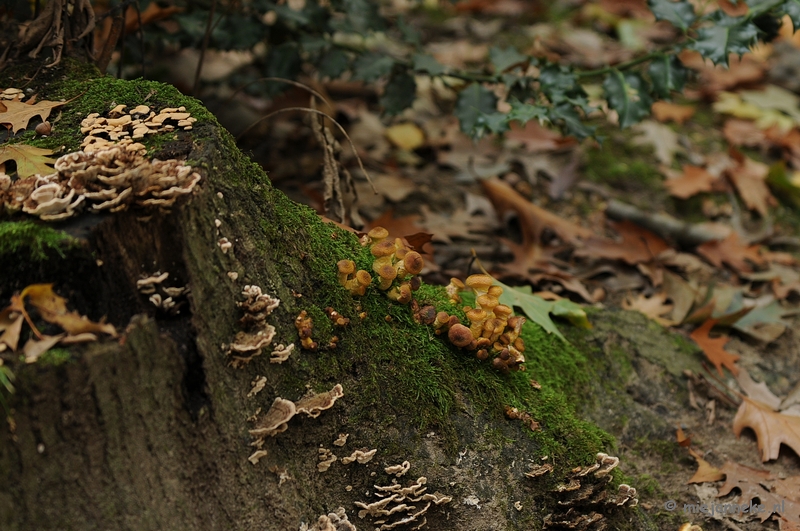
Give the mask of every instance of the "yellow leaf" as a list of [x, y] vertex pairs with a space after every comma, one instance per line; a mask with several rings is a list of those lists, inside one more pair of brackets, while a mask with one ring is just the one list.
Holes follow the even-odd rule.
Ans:
[[0, 124], [5, 124], [10, 125], [15, 134], [20, 130], [27, 128], [30, 119], [38, 115], [43, 122], [48, 118], [52, 109], [65, 104], [66, 102], [41, 101], [33, 105], [28, 104], [17, 100], [3, 101], [3, 104], [7, 110], [0, 113]]
[[423, 145], [425, 140], [424, 132], [415, 124], [410, 122], [406, 122], [392, 126], [386, 129], [385, 133], [390, 142], [397, 147], [408, 151], [412, 151]]
[[17, 176], [22, 179], [36, 174], [45, 175], [53, 174], [55, 170], [47, 164], [54, 164], [55, 160], [46, 156], [53, 153], [51, 150], [39, 148], [33, 146], [22, 144], [13, 144], [0, 147], [0, 165], [10, 160], [15, 160], [17, 167]]

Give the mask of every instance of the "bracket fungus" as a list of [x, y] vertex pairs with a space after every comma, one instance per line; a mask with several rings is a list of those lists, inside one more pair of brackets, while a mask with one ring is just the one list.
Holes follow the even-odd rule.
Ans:
[[316, 394], [311, 394], [298, 400], [295, 404], [297, 414], [302, 413], [307, 415], [312, 418], [317, 418], [323, 410], [330, 409], [338, 399], [344, 396], [342, 384], [337, 384], [329, 391]]
[[290, 356], [295, 346], [293, 342], [287, 346], [280, 344], [270, 354], [270, 363], [277, 363], [279, 364], [287, 360]]
[[[370, 503], [357, 501], [353, 503], [362, 510], [358, 513], [359, 518], [370, 516], [379, 519], [374, 521], [375, 525], [381, 524], [376, 529], [380, 531], [388, 530], [414, 523], [417, 525], [412, 529], [421, 529], [427, 522], [425, 515], [431, 507], [446, 504], [452, 502], [452, 497], [437, 492], [433, 493], [426, 493], [427, 478], [423, 476], [406, 487], [396, 483], [386, 486], [375, 485], [375, 496], [381, 498]], [[421, 509], [412, 504], [426, 503]], [[395, 517], [389, 520], [390, 515]]]
[[356, 461], [360, 464], [365, 464], [372, 460], [372, 459], [377, 452], [377, 449], [370, 450], [364, 449], [355, 450], [351, 455], [346, 457], [342, 458], [342, 463], [346, 465]]
[[389, 466], [384, 468], [385, 472], [390, 475], [394, 475], [397, 477], [401, 477], [407, 473], [411, 467], [410, 462], [406, 460], [401, 464]]
[[323, 472], [327, 471], [334, 462], [338, 459], [337, 456], [332, 453], [332, 451], [324, 448], [319, 448], [318, 453], [318, 459], [317, 468], [319, 472]]
[[304, 523], [301, 526], [299, 531], [356, 531], [356, 527], [349, 521], [344, 508], [340, 506], [335, 512], [320, 516], [315, 524], [311, 527]]
[[262, 349], [270, 345], [276, 333], [274, 326], [266, 323], [266, 319], [279, 304], [280, 300], [262, 292], [261, 287], [254, 285], [246, 285], [241, 292], [246, 299], [236, 304], [245, 311], [240, 322], [245, 329], [237, 333], [227, 352], [232, 358], [231, 364], [237, 368], [245, 365], [255, 357], [261, 354]]
[[269, 436], [274, 436], [288, 429], [288, 422], [296, 413], [295, 403], [280, 397], [276, 397], [270, 409], [263, 418], [260, 419], [256, 425], [249, 433], [255, 437], [262, 438]]
[[333, 445], [340, 447], [344, 446], [346, 443], [349, 436], [349, 434], [343, 433], [339, 433], [337, 439], [333, 441]]

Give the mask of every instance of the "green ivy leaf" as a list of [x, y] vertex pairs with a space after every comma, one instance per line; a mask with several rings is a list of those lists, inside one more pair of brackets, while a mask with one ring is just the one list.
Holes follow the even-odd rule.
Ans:
[[566, 299], [555, 301], [547, 301], [541, 297], [533, 294], [530, 286], [525, 286], [513, 288], [498, 281], [494, 281], [503, 288], [503, 292], [499, 298], [499, 302], [513, 308], [518, 308], [533, 322], [540, 326], [549, 333], [554, 334], [566, 343], [568, 342], [552, 320], [550, 314], [568, 319], [573, 325], [585, 328], [592, 328], [585, 312], [579, 305]]
[[475, 128], [479, 117], [486, 114], [491, 114], [496, 111], [497, 97], [490, 91], [478, 83], [473, 83], [460, 92], [458, 98], [454, 115], [460, 120], [461, 130], [466, 134], [471, 134]]
[[502, 49], [494, 46], [490, 50], [490, 60], [495, 69], [495, 74], [499, 74], [520, 63], [526, 62], [530, 59], [518, 51], [512, 46]]
[[652, 101], [646, 88], [646, 83], [638, 73], [623, 73], [615, 69], [606, 78], [603, 85], [610, 108], [618, 111], [620, 126], [625, 128], [637, 123], [650, 114], [650, 109]]
[[380, 104], [383, 106], [385, 114], [392, 116], [396, 115], [412, 105], [415, 99], [416, 93], [416, 83], [414, 77], [404, 70], [394, 73], [390, 78], [380, 99]]
[[385, 22], [379, 13], [379, 6], [377, 2], [366, 0], [344, 0], [342, 11], [348, 15], [346, 19], [350, 30], [363, 35], [369, 32], [380, 31], [385, 29]]
[[350, 59], [346, 52], [339, 49], [332, 49], [323, 55], [319, 62], [318, 69], [321, 76], [335, 79], [341, 76], [348, 68], [350, 64]]
[[595, 127], [589, 127], [584, 124], [582, 119], [573, 105], [569, 103], [563, 103], [561, 104], [552, 106], [548, 111], [548, 117], [551, 122], [559, 125], [566, 134], [574, 136], [579, 139], [583, 139], [595, 135]]
[[415, 54], [412, 61], [414, 70], [426, 72], [431, 76], [436, 76], [444, 74], [448, 68], [441, 64], [432, 56], [425, 54]]
[[659, 98], [668, 98], [672, 91], [682, 91], [687, 79], [687, 70], [676, 56], [661, 55], [652, 60], [648, 68], [648, 72], [653, 85], [654, 91]]
[[371, 52], [360, 55], [356, 60], [353, 67], [354, 73], [354, 78], [368, 82], [373, 82], [382, 77], [389, 75], [395, 63], [395, 61], [390, 57], [381, 53]]
[[666, 20], [676, 27], [686, 32], [696, 19], [692, 4], [686, 0], [681, 0], [677, 2], [670, 0], [648, 0], [648, 6], [655, 16], [657, 20]]
[[508, 115], [508, 121], [516, 121], [523, 126], [529, 121], [536, 118], [540, 122], [547, 119], [547, 108], [542, 106], [524, 103], [516, 99], [510, 100], [511, 109]]
[[699, 52], [704, 58], [708, 58], [715, 64], [722, 64], [728, 67], [728, 57], [730, 53], [736, 53], [742, 55], [748, 52], [757, 41], [758, 29], [748, 17], [731, 17], [720, 11], [716, 11], [708, 18], [713, 24], [698, 30], [697, 40], [689, 47]]

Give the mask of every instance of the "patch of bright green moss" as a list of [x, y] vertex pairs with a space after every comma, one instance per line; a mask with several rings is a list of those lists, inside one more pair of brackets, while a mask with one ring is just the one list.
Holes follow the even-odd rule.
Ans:
[[40, 356], [37, 363], [41, 365], [50, 366], [59, 366], [71, 360], [72, 356], [71, 352], [65, 348], [52, 348]]
[[42, 261], [46, 259], [49, 251], [53, 251], [64, 257], [64, 249], [77, 244], [76, 240], [64, 232], [54, 229], [46, 225], [30, 221], [21, 221], [19, 222], [0, 222], [0, 255], [15, 255], [22, 252], [27, 251], [31, 260]]

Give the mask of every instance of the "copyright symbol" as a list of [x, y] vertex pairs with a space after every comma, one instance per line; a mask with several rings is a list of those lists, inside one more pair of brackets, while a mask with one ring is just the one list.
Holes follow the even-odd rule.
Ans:
[[676, 507], [677, 503], [673, 500], [668, 500], [670, 501], [665, 502], [664, 507], [667, 511], [673, 511]]

